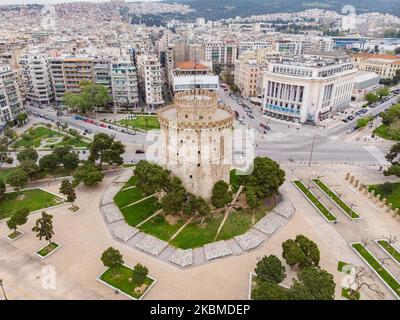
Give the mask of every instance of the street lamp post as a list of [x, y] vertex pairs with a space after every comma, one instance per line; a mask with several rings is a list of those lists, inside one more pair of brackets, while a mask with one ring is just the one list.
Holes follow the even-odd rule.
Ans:
[[313, 153], [314, 148], [315, 140], [317, 136], [318, 135], [314, 135], [312, 142], [311, 150], [310, 151], [309, 166], [310, 167], [311, 165]]
[[5, 300], [9, 300], [8, 299], [5, 292], [3, 285], [3, 279], [0, 279], [0, 286], [2, 289], [2, 290]]

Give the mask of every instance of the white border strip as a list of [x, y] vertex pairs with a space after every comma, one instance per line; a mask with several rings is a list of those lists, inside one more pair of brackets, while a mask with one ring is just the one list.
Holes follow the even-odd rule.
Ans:
[[[316, 206], [309, 198], [294, 182], [296, 180], [290, 182], [292, 182], [292, 183], [298, 191], [302, 193], [303, 195], [307, 200], [319, 213], [328, 223], [334, 223], [338, 221], [336, 216], [330, 212], [331, 211], [327, 208], [326, 208], [324, 204], [318, 200], [330, 213], [331, 215], [335, 217], [335, 220], [330, 221]], [[316, 198], [319, 199], [311, 192], [313, 191], [309, 190], [312, 195]], [[304, 186], [304, 184], [301, 180], [297, 180], [300, 181]]]
[[5, 239], [11, 242], [15, 241], [24, 235], [24, 232], [20, 230], [17, 229], [16, 231], [20, 233], [17, 237], [13, 238], [10, 238], [9, 235], [11, 235], [14, 231], [11, 232], [11, 233], [4, 237], [4, 239]]
[[361, 216], [348, 205], [345, 201], [341, 200], [339, 196], [332, 190], [330, 189], [326, 183], [324, 183], [321, 179], [317, 179], [322, 183], [332, 192], [349, 208], [358, 215], [358, 218], [353, 218], [346, 212], [345, 212], [343, 208], [341, 208], [339, 204], [331, 197], [315, 182], [311, 179], [313, 184], [322, 192], [333, 202], [334, 202], [337, 207], [350, 219], [354, 221], [355, 220], [360, 220], [361, 218]]
[[53, 254], [55, 252], [62, 247], [62, 245], [56, 242], [52, 242], [55, 243], [58, 245], [58, 246], [50, 252], [45, 256], [41, 256], [38, 252], [45, 248], [46, 247], [50, 245], [51, 244], [47, 244], [35, 252], [34, 255], [38, 257], [43, 260], [47, 258]]
[[[400, 300], [399, 292], [399, 294], [394, 291], [388, 284], [380, 275], [369, 263], [353, 246], [353, 244], [363, 244], [360, 242], [351, 242], [353, 243], [349, 243], [349, 244], [351, 248], [369, 267], [379, 278], [389, 290], [393, 293], [397, 300]], [[398, 281], [389, 270], [387, 270], [382, 264], [381, 267], [392, 276], [394, 280], [398, 282]], [[379, 264], [379, 262], [375, 256], [365, 247], [363, 248], [366, 250]]]
[[[104, 273], [110, 269], [111, 268], [107, 268], [106, 270], [99, 275], [96, 279], [98, 281], [107, 286], [115, 291], [117, 291], [127, 297], [132, 300], [142, 300], [143, 298], [152, 287], [156, 284], [157, 281], [158, 280], [150, 276], [147, 276], [147, 278], [149, 278], [154, 281], [152, 283], [139, 298], [136, 298], [111, 285], [101, 279], [101, 277]], [[133, 272], [133, 269], [134, 268], [124, 264], [122, 265], [132, 270]]]

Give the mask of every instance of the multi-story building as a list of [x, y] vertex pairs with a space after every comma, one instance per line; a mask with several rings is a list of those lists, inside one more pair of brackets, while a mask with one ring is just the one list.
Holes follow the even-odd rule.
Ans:
[[26, 100], [36, 105], [48, 105], [54, 100], [54, 93], [48, 64], [44, 56], [39, 53], [26, 53], [20, 57], [19, 63], [21, 67], [21, 72]]
[[16, 72], [12, 71], [10, 66], [5, 64], [0, 64], [0, 122], [3, 126], [7, 121], [14, 120], [18, 114], [22, 111], [23, 106], [21, 97], [18, 86]]
[[163, 93], [163, 81], [161, 71], [161, 66], [159, 61], [156, 55], [152, 54], [144, 54], [139, 56], [138, 57], [139, 80], [139, 84], [144, 94], [144, 98], [145, 102], [148, 106], [156, 107], [164, 104]]
[[213, 65], [217, 64], [226, 65], [233, 65], [238, 56], [238, 46], [235, 42], [231, 41], [215, 41], [211, 42], [205, 42], [205, 60]]
[[133, 63], [127, 62], [121, 62], [117, 63], [113, 63], [111, 67], [111, 72], [112, 94], [115, 108], [128, 107], [137, 107], [139, 101], [138, 88], [137, 72], [136, 68]]
[[175, 69], [171, 71], [171, 83], [172, 91], [175, 93], [179, 91], [185, 91], [197, 88], [199, 89], [216, 90], [218, 89], [218, 76], [212, 74], [210, 68], [204, 65], [198, 63], [194, 61], [187, 61], [185, 62], [178, 63]]
[[272, 62], [264, 73], [263, 88], [263, 110], [266, 115], [289, 121], [304, 123], [316, 123], [329, 117], [331, 113], [346, 108], [351, 100], [356, 70], [355, 63], [345, 56], [326, 56], [316, 55], [314, 56], [302, 56], [295, 59], [283, 59], [279, 62]]
[[397, 70], [400, 70], [400, 57], [395, 55], [381, 54], [360, 53], [352, 56], [353, 60], [357, 63], [357, 68], [361, 71], [365, 71], [374, 72], [378, 74], [381, 78], [386, 79], [390, 79], [394, 77]]

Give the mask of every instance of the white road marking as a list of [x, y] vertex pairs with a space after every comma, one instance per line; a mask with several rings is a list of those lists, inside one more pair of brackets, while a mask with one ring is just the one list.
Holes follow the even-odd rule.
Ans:
[[385, 156], [377, 147], [373, 146], [364, 146], [363, 148], [367, 151], [377, 160], [378, 160], [379, 164], [383, 165], [387, 165], [390, 163], [386, 160]]
[[352, 192], [358, 195], [360, 194], [352, 188], [353, 187], [347, 186]]

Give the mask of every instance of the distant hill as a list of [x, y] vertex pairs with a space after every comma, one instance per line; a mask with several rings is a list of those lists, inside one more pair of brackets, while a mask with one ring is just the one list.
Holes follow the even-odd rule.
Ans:
[[297, 12], [313, 8], [317, 8], [341, 12], [342, 7], [347, 4], [353, 5], [356, 9], [357, 13], [374, 12], [390, 13], [395, 15], [400, 16], [400, 0], [166, 0], [166, 2], [187, 4], [196, 10], [195, 16], [200, 16], [210, 20], [214, 20], [239, 16], [243, 17], [268, 13], [291, 12]]

